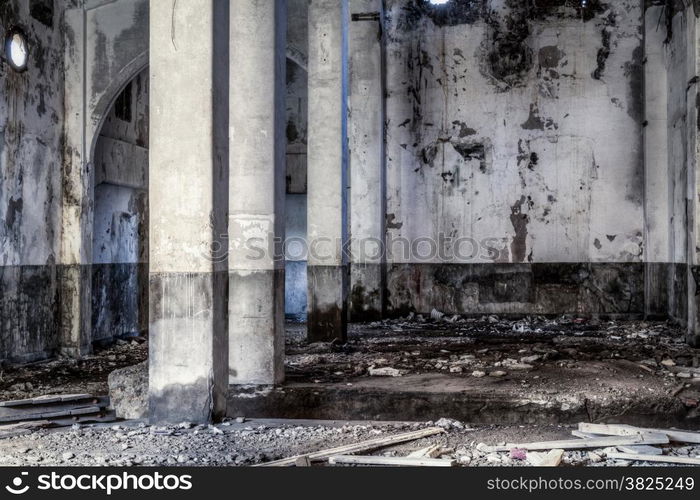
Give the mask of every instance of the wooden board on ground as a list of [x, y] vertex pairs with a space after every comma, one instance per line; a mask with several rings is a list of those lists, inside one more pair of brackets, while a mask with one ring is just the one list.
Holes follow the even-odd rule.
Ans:
[[665, 463], [669, 463], [691, 465], [696, 465], [700, 466], [700, 458], [682, 457], [674, 456], [634, 454], [624, 453], [607, 453], [608, 458], [625, 460], [640, 461]]
[[381, 437], [347, 445], [326, 449], [303, 455], [299, 455], [283, 459], [256, 465], [261, 467], [274, 466], [291, 466], [295, 464], [297, 459], [303, 456], [307, 456], [310, 461], [318, 461], [325, 460], [332, 456], [349, 454], [369, 451], [380, 448], [393, 445], [415, 440], [439, 434], [444, 433], [444, 429], [437, 427], [432, 427], [426, 429], [390, 436]]
[[[660, 448], [648, 445], [617, 445], [616, 448], [624, 453], [633, 453], [651, 455], [662, 455], [664, 451]], [[603, 435], [590, 433], [576, 430], [572, 430], [572, 435], [581, 438], [593, 438], [606, 437]]]
[[109, 406], [109, 397], [93, 397], [91, 396], [87, 399], [83, 398], [84, 395], [68, 395], [60, 397], [68, 400], [55, 402], [53, 396], [46, 398], [38, 398], [32, 399], [33, 403], [28, 405], [17, 405], [0, 407], [0, 423], [10, 423], [37, 420], [76, 417], [82, 415], [91, 415], [98, 414]]
[[579, 423], [579, 431], [587, 432], [611, 436], [628, 436], [646, 433], [663, 434], [667, 435], [670, 441], [686, 443], [700, 444], [700, 432], [694, 432], [671, 429], [642, 428], [621, 424], [597, 424], [596, 423]]
[[66, 395], [48, 395], [20, 400], [6, 401], [0, 402], [0, 407], [12, 407], [34, 405], [40, 405], [64, 402], [75, 402], [93, 399], [95, 398], [89, 394], [70, 394]]
[[621, 445], [656, 444], [668, 444], [669, 440], [668, 437], [662, 434], [639, 434], [627, 436], [611, 436], [599, 438], [576, 439], [541, 442], [510, 444], [503, 446], [479, 446], [480, 450], [487, 453], [508, 451], [514, 448], [524, 449], [530, 451], [537, 450], [603, 448]]
[[452, 467], [456, 464], [456, 460], [426, 458], [406, 457], [363, 456], [347, 455], [338, 455], [329, 457], [329, 463], [332, 465], [341, 464], [364, 465], [391, 466], [422, 467]]

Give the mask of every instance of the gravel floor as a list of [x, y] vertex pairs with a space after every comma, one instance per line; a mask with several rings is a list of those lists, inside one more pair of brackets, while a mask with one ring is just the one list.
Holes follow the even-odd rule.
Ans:
[[[572, 426], [495, 426], [472, 428], [458, 422], [445, 419], [435, 423], [360, 423], [312, 425], [306, 422], [284, 424], [272, 421], [228, 422], [213, 427], [184, 424], [166, 427], [152, 427], [138, 421], [109, 426], [81, 427], [38, 431], [32, 434], [0, 441], [0, 466], [159, 466], [246, 466], [364, 440], [424, 428], [438, 423], [446, 433], [375, 451], [374, 455], [405, 456], [414, 451], [434, 445], [440, 446], [440, 458], [457, 460], [457, 466], [533, 466], [533, 456], [522, 459], [511, 458], [510, 453], [486, 453], [478, 450], [479, 443], [494, 445], [512, 442], [570, 439]], [[569, 451], [564, 454], [561, 466], [618, 466], [641, 465], [646, 463], [606, 459], [607, 449], [584, 451]], [[695, 446], [666, 446], [665, 454], [696, 457], [700, 454], [700, 445]]]

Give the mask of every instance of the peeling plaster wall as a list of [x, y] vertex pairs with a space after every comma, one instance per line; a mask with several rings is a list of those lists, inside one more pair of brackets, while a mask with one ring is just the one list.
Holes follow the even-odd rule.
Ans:
[[93, 243], [92, 341], [109, 340], [117, 336], [137, 335], [148, 330], [148, 118], [148, 70], [138, 75], [124, 90], [115, 103], [105, 121], [96, 145], [94, 164], [96, 174], [94, 199], [95, 213]]
[[26, 33], [30, 49], [28, 71], [21, 73], [13, 71], [2, 54], [0, 61], [0, 205], [0, 359], [12, 362], [32, 361], [52, 354], [57, 347], [58, 276], [61, 270], [57, 267], [60, 234], [61, 180], [61, 126], [63, 119], [63, 59], [60, 26], [63, 2], [47, 2], [19, 0], [7, 0], [0, 3], [0, 33], [3, 38], [10, 27], [19, 26]]
[[[526, 2], [503, 0], [456, 2], [434, 8], [422, 0], [388, 0], [387, 206], [389, 307], [395, 312], [413, 309], [426, 312], [437, 305], [447, 312], [643, 313], [643, 235], [642, 60], [642, 1], [589, 1], [584, 9], [574, 0]], [[405, 252], [405, 241], [413, 242], [413, 252]], [[467, 238], [456, 251], [456, 238]], [[429, 240], [445, 250], [440, 255]]]

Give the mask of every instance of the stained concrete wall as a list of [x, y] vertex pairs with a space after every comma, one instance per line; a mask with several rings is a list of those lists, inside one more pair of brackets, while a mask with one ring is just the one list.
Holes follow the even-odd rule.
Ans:
[[387, 2], [388, 34], [387, 63], [387, 215], [389, 308], [394, 311], [442, 309], [447, 312], [562, 313], [643, 314], [643, 207], [642, 84], [643, 78], [642, 1], [603, 2], [521, 2], [494, 0], [433, 6], [419, 0], [391, 0]]
[[26, 33], [30, 52], [27, 72], [18, 73], [11, 69], [3, 53], [0, 65], [0, 361], [30, 361], [51, 355], [58, 347], [57, 313], [58, 307], [58, 283], [61, 272], [59, 261], [61, 228], [60, 223], [61, 199], [61, 125], [63, 121], [63, 58], [60, 27], [63, 2], [8, 0], [0, 3], [0, 34], [4, 40], [6, 31], [12, 27], [19, 27]]
[[147, 331], [148, 327], [148, 101], [148, 71], [143, 71], [120, 94], [103, 124], [95, 149], [94, 162], [95, 174], [92, 281], [92, 340], [110, 340], [115, 337], [137, 335]]

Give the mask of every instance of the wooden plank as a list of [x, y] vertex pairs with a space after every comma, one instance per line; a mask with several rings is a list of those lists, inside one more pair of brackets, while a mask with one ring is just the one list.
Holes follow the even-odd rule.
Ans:
[[619, 453], [608, 453], [607, 458], [636, 461], [657, 462], [692, 465], [696, 465], [700, 466], [700, 458], [682, 457], [663, 455], [647, 455], [641, 454]]
[[669, 440], [675, 442], [700, 444], [700, 432], [693, 432], [669, 429], [642, 428], [621, 424], [607, 424], [579, 423], [579, 430], [598, 434], [618, 436], [624, 436], [637, 435], [641, 433], [645, 433], [664, 434], [668, 436]]
[[[624, 453], [655, 455], [662, 455], [664, 451], [660, 448], [647, 445], [619, 445], [615, 447]], [[581, 438], [593, 438], [604, 437], [603, 435], [590, 433], [576, 430], [572, 430], [572, 435]]]
[[652, 446], [646, 445], [637, 445], [627, 446], [619, 445], [615, 447], [621, 451], [619, 452], [627, 453], [649, 455], [663, 455], [663, 449]]
[[303, 455], [299, 455], [283, 459], [256, 465], [261, 467], [272, 466], [290, 466], [294, 465], [297, 459], [303, 456], [308, 456], [310, 461], [320, 461], [325, 460], [332, 456], [363, 452], [419, 439], [439, 434], [444, 433], [444, 429], [437, 427], [433, 427], [425, 429], [391, 436], [382, 437], [347, 445], [326, 449]]
[[92, 395], [84, 393], [79, 394], [55, 395], [48, 395], [25, 399], [21, 400], [17, 400], [0, 402], [0, 407], [8, 408], [20, 406], [39, 405], [46, 405], [56, 403], [81, 401], [95, 398]]
[[587, 438], [594, 438], [605, 437], [605, 435], [596, 434], [577, 430], [572, 430], [571, 433], [573, 436], [586, 439]]
[[18, 423], [0, 426], [0, 431], [6, 431], [20, 429], [34, 429], [39, 428], [48, 427], [53, 424], [47, 420], [42, 420], [38, 421], [20, 422]]
[[456, 464], [456, 460], [426, 458], [406, 457], [361, 456], [349, 455], [337, 455], [329, 457], [330, 465], [342, 464], [365, 465], [390, 466], [423, 467], [452, 467]]
[[528, 443], [510, 444], [503, 446], [480, 446], [479, 449], [485, 452], [497, 452], [508, 451], [514, 448], [525, 449], [529, 451], [536, 450], [561, 449], [572, 449], [603, 448], [621, 445], [650, 444], [667, 444], [669, 441], [668, 437], [662, 434], [637, 434], [639, 435], [621, 436], [617, 436], [597, 438], [578, 439]]

